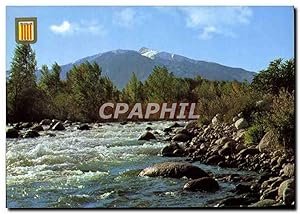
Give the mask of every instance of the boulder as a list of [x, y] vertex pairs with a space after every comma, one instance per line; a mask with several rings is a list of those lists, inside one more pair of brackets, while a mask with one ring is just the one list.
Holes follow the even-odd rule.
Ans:
[[19, 131], [17, 129], [13, 128], [8, 128], [6, 131], [6, 138], [18, 138], [19, 136]]
[[236, 115], [234, 118], [233, 116], [232, 122], [234, 122], [234, 123], [239, 119]]
[[150, 132], [148, 130], [147, 132], [141, 135], [138, 139], [139, 140], [147, 140], [148, 141], [152, 139], [156, 139], [156, 137], [154, 136], [155, 135]]
[[161, 152], [162, 156], [171, 157], [178, 156], [182, 156], [184, 154], [184, 150], [176, 143], [170, 143], [172, 144], [168, 145], [161, 150]]
[[65, 130], [65, 129], [64, 125], [60, 122], [56, 122], [52, 127], [52, 130], [60, 131]]
[[231, 155], [233, 150], [231, 148], [227, 147], [225, 148], [223, 148], [218, 151], [218, 154], [221, 156], [226, 156]]
[[172, 128], [182, 127], [184, 126], [180, 124], [176, 122], [172, 124], [169, 128], [173, 129]]
[[295, 190], [292, 188], [287, 187], [287, 188], [284, 189], [283, 194], [283, 198], [284, 204], [289, 206], [292, 205], [293, 202], [295, 202]]
[[251, 184], [245, 183], [241, 183], [239, 184], [235, 187], [235, 191], [237, 194], [241, 194], [251, 192]]
[[154, 130], [150, 127], [146, 127], [145, 131], [146, 130], [147, 131], [151, 131]]
[[277, 151], [279, 148], [280, 150], [279, 146], [274, 137], [274, 135], [272, 131], [268, 131], [263, 137], [260, 141], [258, 145], [258, 148], [260, 152], [269, 153]]
[[212, 165], [216, 165], [220, 162], [224, 160], [224, 158], [219, 155], [213, 155], [207, 159], [206, 163]]
[[245, 157], [248, 155], [251, 155], [252, 156], [259, 153], [259, 150], [255, 148], [248, 148], [241, 150], [238, 154], [238, 156]]
[[27, 130], [29, 131], [26, 131], [23, 137], [26, 138], [33, 138], [41, 136], [40, 135], [37, 131], [31, 130]]
[[236, 129], [240, 130], [238, 129], [244, 129], [248, 127], [248, 122], [245, 120], [247, 119], [242, 118], [238, 119], [235, 123], [235, 125]]
[[276, 201], [272, 199], [263, 199], [265, 200], [261, 200], [253, 204], [249, 205], [249, 207], [270, 207], [275, 204], [276, 204]]
[[39, 125], [50, 125], [51, 124], [51, 120], [49, 119], [43, 119], [40, 123]]
[[166, 133], [172, 132], [172, 128], [168, 127], [169, 128], [166, 128], [162, 131]]
[[189, 191], [201, 191], [210, 192], [214, 192], [218, 190], [219, 190], [219, 186], [218, 182], [214, 179], [209, 177], [203, 177], [198, 179], [192, 180], [188, 182], [184, 185], [183, 189]]
[[285, 165], [283, 169], [283, 174], [288, 177], [290, 177], [294, 176], [295, 169], [294, 164], [289, 163]]
[[79, 126], [78, 129], [79, 130], [89, 130], [92, 128], [90, 126], [86, 124], [83, 124]]
[[270, 189], [265, 190], [262, 195], [260, 199], [262, 200], [267, 199], [273, 199], [275, 200], [278, 193], [278, 188], [272, 189], [273, 188], [268, 188]]
[[221, 114], [216, 114], [213, 118], [211, 122], [213, 126], [214, 126], [218, 125], [221, 121], [222, 117]]
[[176, 134], [172, 139], [173, 141], [184, 142], [185, 142], [191, 139], [190, 136], [186, 135], [187, 134], [183, 134], [179, 133], [181, 134]]
[[31, 130], [39, 132], [37, 131], [44, 131], [43, 127], [41, 126], [43, 125], [34, 125], [31, 129]]
[[195, 179], [205, 177], [209, 177], [209, 175], [204, 171], [198, 167], [191, 165], [193, 164], [178, 162], [165, 162], [163, 163], [159, 163], [147, 168], [143, 170], [139, 173], [139, 176], [143, 176], [156, 177], [160, 176], [165, 177], [180, 178], [185, 177]]
[[283, 197], [283, 194], [286, 188], [296, 189], [295, 188], [295, 181], [292, 177], [291, 179], [286, 180], [281, 183], [278, 190], [278, 195], [279, 197]]
[[187, 129], [192, 129], [200, 127], [198, 125], [198, 121], [196, 120], [191, 120], [193, 121], [189, 121], [184, 127], [184, 129], [189, 130]]

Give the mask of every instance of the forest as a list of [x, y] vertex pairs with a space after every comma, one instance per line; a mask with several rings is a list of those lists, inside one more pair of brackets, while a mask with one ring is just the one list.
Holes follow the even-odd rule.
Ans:
[[289, 148], [294, 145], [295, 137], [295, 72], [294, 59], [274, 59], [267, 68], [257, 73], [251, 83], [232, 81], [211, 81], [198, 76], [194, 78], [182, 78], [174, 76], [166, 67], [156, 66], [149, 77], [143, 82], [137, 79], [136, 74], [133, 72], [129, 82], [122, 90], [117, 89], [110, 79], [102, 75], [101, 65], [86, 62], [72, 68], [68, 73], [66, 79], [60, 79], [61, 67], [56, 61], [50, 68], [46, 65], [42, 65], [40, 78], [36, 78], [37, 63], [34, 51], [30, 45], [17, 45], [11, 62], [10, 73], [7, 79], [7, 110], [7, 123], [13, 123], [23, 121], [39, 121], [45, 118], [63, 120], [87, 122], [101, 122], [99, 115], [99, 107], [104, 103], [109, 102], [113, 103], [122, 102], [131, 105], [138, 103], [181, 103], [197, 103], [196, 113], [200, 115], [199, 124], [208, 124], [216, 114], [221, 115], [224, 122], [229, 122], [237, 115], [242, 112], [244, 117], [251, 125], [247, 131], [245, 139], [247, 143], [255, 143], [269, 130], [273, 130], [279, 142]]

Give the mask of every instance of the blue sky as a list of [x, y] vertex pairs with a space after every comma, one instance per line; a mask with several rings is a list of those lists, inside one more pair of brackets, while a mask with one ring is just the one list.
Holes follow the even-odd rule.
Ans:
[[186, 56], [190, 58], [209, 61], [235, 67], [240, 67], [252, 71], [258, 71], [265, 68], [271, 60], [281, 57], [287, 59], [294, 57], [294, 16], [292, 7], [7, 7], [6, 35], [7, 41], [6, 66], [8, 70], [15, 46], [15, 32], [14, 21], [15, 17], [38, 17], [38, 42], [32, 46], [36, 52], [39, 67], [43, 64], [52, 65], [55, 61], [61, 64], [66, 64], [87, 56], [115, 49], [125, 49], [138, 50], [142, 47], [147, 47], [156, 50], [165, 51]]

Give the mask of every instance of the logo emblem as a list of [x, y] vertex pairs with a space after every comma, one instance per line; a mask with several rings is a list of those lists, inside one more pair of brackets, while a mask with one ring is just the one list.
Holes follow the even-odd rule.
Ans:
[[36, 42], [37, 40], [37, 18], [35, 17], [28, 17], [24, 18], [17, 18], [15, 19], [16, 37], [16, 41], [17, 43], [26, 44], [32, 44]]

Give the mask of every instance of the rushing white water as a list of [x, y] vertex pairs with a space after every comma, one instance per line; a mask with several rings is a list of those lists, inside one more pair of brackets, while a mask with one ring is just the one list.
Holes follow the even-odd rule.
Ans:
[[[64, 131], [44, 131], [42, 137], [27, 139], [8, 139], [6, 156], [7, 164], [7, 206], [11, 208], [16, 207], [122, 207], [193, 207], [206, 206], [206, 202], [232, 194], [228, 191], [233, 189], [234, 185], [230, 183], [221, 183], [221, 190], [216, 193], [192, 193], [181, 191], [186, 179], [154, 178], [136, 176], [140, 170], [155, 163], [171, 160], [180, 160], [180, 158], [168, 158], [160, 156], [160, 150], [167, 144], [162, 140], [164, 136], [163, 129], [173, 122], [155, 122], [150, 124], [146, 123], [129, 123], [123, 126], [118, 123], [104, 124], [100, 127], [95, 123], [93, 129], [86, 131], [77, 130], [76, 126], [70, 126]], [[145, 132], [146, 127], [150, 127], [157, 132], [158, 140], [148, 141], [137, 141], [138, 136]], [[216, 173], [230, 173], [230, 170], [198, 164], [202, 169]], [[52, 132], [57, 136], [48, 136]]]

